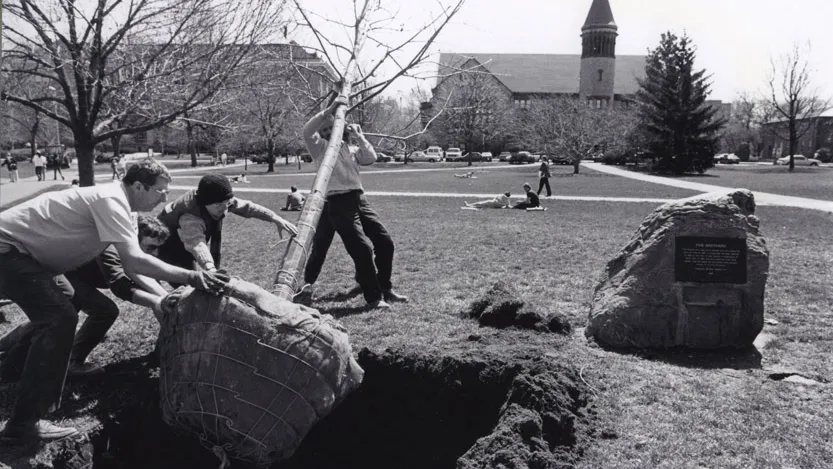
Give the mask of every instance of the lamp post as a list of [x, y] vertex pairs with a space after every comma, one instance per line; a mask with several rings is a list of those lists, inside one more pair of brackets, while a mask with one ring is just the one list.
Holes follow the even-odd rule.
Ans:
[[[58, 151], [62, 157], [63, 155], [63, 146], [61, 142], [60, 133], [60, 122], [55, 118], [56, 126], [56, 134]], [[57, 116], [58, 107], [57, 102], [53, 103], [54, 108], [54, 112]], [[49, 90], [57, 92], [56, 88], [52, 86], [48, 86]]]

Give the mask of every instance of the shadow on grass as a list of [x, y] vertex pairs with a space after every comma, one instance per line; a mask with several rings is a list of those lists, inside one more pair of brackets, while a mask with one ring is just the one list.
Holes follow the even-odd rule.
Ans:
[[318, 307], [316, 308], [323, 314], [327, 314], [331, 315], [335, 318], [364, 314], [374, 312], [368, 306], [364, 305], [362, 306], [354, 306], [350, 307], [344, 306]]
[[708, 369], [721, 369], [726, 368], [738, 370], [762, 369], [762, 355], [755, 346], [741, 349], [728, 348], [711, 350], [681, 349], [668, 349], [664, 350], [656, 349], [615, 349], [605, 348], [607, 351], [635, 356], [641, 358], [687, 368]]

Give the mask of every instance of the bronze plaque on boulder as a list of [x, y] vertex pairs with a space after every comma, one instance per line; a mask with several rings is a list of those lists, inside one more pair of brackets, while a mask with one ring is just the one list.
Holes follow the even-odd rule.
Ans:
[[743, 284], [747, 282], [747, 250], [746, 239], [736, 238], [677, 236], [675, 240], [675, 281], [680, 282], [723, 283]]

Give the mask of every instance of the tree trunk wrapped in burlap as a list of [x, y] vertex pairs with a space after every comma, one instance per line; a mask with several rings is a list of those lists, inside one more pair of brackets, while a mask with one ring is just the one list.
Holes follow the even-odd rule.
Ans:
[[291, 456], [311, 427], [325, 416], [348, 394], [360, 385], [364, 372], [352, 356], [346, 330], [329, 315], [322, 315], [315, 310], [283, 300], [256, 285], [234, 278], [224, 296], [215, 296], [188, 288], [177, 289], [165, 299], [159, 344], [160, 358], [160, 384], [163, 418], [171, 427], [196, 435], [205, 446], [239, 460], [264, 466]]

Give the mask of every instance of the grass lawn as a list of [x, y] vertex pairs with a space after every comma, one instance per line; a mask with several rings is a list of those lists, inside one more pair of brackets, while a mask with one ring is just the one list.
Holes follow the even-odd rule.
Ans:
[[[770, 269], [766, 300], [766, 317], [779, 323], [766, 329], [776, 337], [753, 360], [721, 354], [702, 361], [688, 353], [673, 359], [645, 353], [617, 354], [588, 344], [582, 333], [596, 280], [605, 264], [628, 240], [656, 203], [554, 201], [547, 212], [500, 210], [462, 211], [457, 199], [374, 196], [370, 199], [395, 240], [394, 286], [413, 300], [386, 313], [365, 312], [362, 299], [340, 300], [338, 294], [353, 286], [353, 265], [338, 238], [333, 244], [317, 286], [315, 307], [340, 319], [349, 330], [355, 352], [364, 347], [379, 351], [389, 348], [447, 353], [480, 353], [510, 360], [526, 357], [542, 357], [576, 367], [593, 391], [594, 424], [603, 430], [578, 463], [578, 468], [821, 468], [833, 465], [833, 391], [830, 384], [809, 386], [771, 380], [765, 368], [779, 364], [830, 383], [833, 352], [833, 247], [827, 241], [833, 228], [833, 214], [782, 207], [760, 207], [757, 212], [770, 253]], [[479, 327], [475, 321], [460, 318], [459, 311], [498, 279], [514, 284], [524, 298], [544, 310], [562, 312], [578, 330], [571, 336]], [[223, 262], [232, 274], [263, 286], [270, 286], [285, 248], [273, 225], [230, 215], [225, 224]], [[150, 312], [124, 303], [122, 313], [107, 340], [90, 356], [93, 363], [110, 364], [144, 356], [152, 350], [157, 328]], [[70, 384], [65, 393], [68, 408], [57, 415], [87, 428], [101, 414], [99, 390], [94, 384]], [[589, 176], [563, 177], [577, 188], [585, 181], [584, 195], [603, 193], [620, 178]], [[435, 190], [448, 182], [445, 173], [413, 173], [412, 190]], [[282, 196], [250, 193], [245, 197], [276, 210], [283, 202]], [[23, 319], [14, 305], [5, 308], [7, 323], [0, 324], [0, 334]], [[532, 168], [520, 167], [507, 173], [517, 185]], [[382, 175], [365, 177], [366, 186], [382, 181]], [[497, 178], [483, 192], [496, 191]], [[473, 333], [482, 336], [477, 342], [468, 339]], [[118, 383], [118, 376], [105, 379]]]
[[[523, 196], [522, 183], [529, 182], [536, 191], [538, 187], [537, 166], [532, 165], [501, 167], [496, 165], [467, 167], [462, 164], [453, 166], [444, 164], [404, 164], [373, 165], [363, 170], [363, 184], [366, 191], [420, 192], [494, 195], [507, 191], [517, 196]], [[550, 182], [554, 195], [577, 196], [656, 198], [682, 198], [697, 194], [697, 191], [661, 185], [649, 185], [636, 181], [582, 168], [580, 174], [574, 175], [571, 167], [554, 166]], [[310, 188], [314, 178], [312, 164], [304, 164], [300, 171], [294, 166], [276, 166], [276, 173], [265, 173], [265, 165], [262, 172], [248, 171], [247, 176], [251, 183], [234, 186], [242, 188], [274, 188], [287, 190], [293, 184], [303, 191]], [[175, 173], [173, 183], [177, 185], [196, 186], [201, 173]], [[229, 175], [238, 175], [244, 172], [241, 168], [226, 168], [217, 171]], [[477, 179], [457, 178], [453, 174], [460, 174], [473, 170]]]
[[680, 179], [729, 187], [742, 187], [757, 191], [767, 192], [785, 195], [826, 200], [833, 200], [833, 168], [827, 167], [796, 167], [793, 173], [789, 173], [786, 166], [764, 165], [720, 165], [709, 170], [703, 175], [692, 175], [680, 177]]

